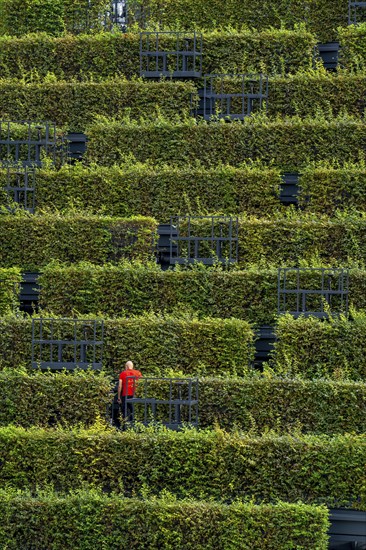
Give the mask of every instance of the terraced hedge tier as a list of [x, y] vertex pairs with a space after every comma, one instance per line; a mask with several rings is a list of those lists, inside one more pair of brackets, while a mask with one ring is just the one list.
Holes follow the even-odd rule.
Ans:
[[127, 81], [120, 79], [114, 79], [101, 82], [82, 82], [52, 81], [26, 83], [15, 80], [0, 80], [0, 115], [2, 119], [17, 120], [29, 119], [34, 120], [51, 120], [62, 126], [66, 126], [70, 131], [83, 132], [88, 124], [92, 122], [96, 115], [112, 116], [118, 118], [128, 115], [137, 119], [142, 116], [156, 116], [160, 114], [166, 117], [188, 117], [192, 109], [196, 104], [197, 93], [193, 84], [189, 82], [153, 82]]
[[[267, 430], [275, 430], [277, 434], [295, 430], [299, 432], [321, 434], [364, 433], [366, 429], [365, 409], [366, 405], [366, 384], [361, 382], [264, 378], [254, 377], [250, 379], [232, 377], [233, 369], [228, 368], [225, 374], [226, 378], [199, 378], [199, 422], [201, 428], [217, 425], [228, 430], [249, 430], [253, 433], [262, 433]], [[14, 368], [0, 373], [0, 425], [14, 424], [28, 428], [32, 426], [52, 426], [57, 424], [69, 426], [82, 425], [87, 427], [104, 419], [113, 395], [110, 391], [116, 386], [111, 378], [101, 373], [84, 372], [64, 373], [25, 372]], [[152, 387], [156, 397], [167, 398], [166, 386], [158, 382]], [[149, 374], [149, 369], [140, 364], [141, 369], [145, 376]], [[142, 411], [135, 406], [136, 420]], [[174, 371], [168, 375], [174, 377]]]
[[[301, 207], [315, 212], [325, 213], [332, 216], [336, 210], [351, 210], [366, 211], [366, 166], [364, 162], [360, 163], [332, 164], [329, 163], [311, 164], [302, 171], [300, 180], [301, 193], [299, 195], [299, 203]], [[356, 225], [359, 219], [357, 215], [354, 218]]]
[[35, 0], [29, 0], [26, 4], [18, 0], [2, 0], [0, 6], [0, 33], [4, 35], [10, 35], [21, 36], [28, 33], [42, 31], [57, 36], [69, 32], [75, 32], [88, 31], [96, 28], [102, 30], [103, 26], [103, 17], [100, 16], [110, 7], [108, 1], [104, 0], [94, 0], [90, 3], [84, 0], [42, 0], [42, 2]]
[[[70, 431], [6, 427], [0, 429], [0, 480], [3, 486], [21, 489], [40, 489], [51, 486], [62, 491], [74, 490], [88, 485], [105, 491], [114, 490], [125, 496], [137, 496], [142, 490], [156, 496], [164, 489], [181, 498], [213, 498], [225, 500], [248, 497], [256, 501], [271, 502], [280, 499], [288, 502], [323, 503], [336, 507], [351, 506], [365, 508], [365, 481], [366, 435], [324, 436], [272, 436], [231, 435], [221, 431], [204, 431], [188, 430], [184, 432], [165, 431], [136, 433], [96, 428]], [[121, 468], [121, 456], [129, 456], [129, 468]]]
[[348, 70], [363, 72], [366, 65], [366, 23], [357, 25], [353, 25], [343, 28], [338, 29], [339, 41], [341, 46], [340, 57], [340, 65]]
[[87, 161], [109, 166], [122, 161], [132, 151], [137, 161], [142, 162], [150, 161], [154, 163], [173, 163], [181, 166], [199, 161], [206, 167], [215, 166], [220, 162], [238, 166], [247, 159], [269, 163], [273, 162], [284, 171], [297, 171], [312, 161], [330, 160], [346, 162], [363, 158], [366, 145], [366, 125], [364, 121], [346, 117], [327, 120], [323, 118], [301, 119], [296, 117], [285, 119], [269, 119], [263, 116], [248, 118], [244, 124], [240, 122], [226, 123], [197, 123], [194, 119], [180, 124], [172, 124], [168, 122], [149, 123], [137, 125], [117, 122], [98, 122], [90, 126], [88, 132], [89, 140], [86, 157]]
[[[325, 507], [296, 504], [256, 505], [237, 502], [229, 505], [200, 501], [184, 501], [123, 499], [117, 496], [107, 496], [97, 492], [81, 492], [65, 497], [47, 494], [33, 498], [29, 495], [2, 491], [0, 497], [1, 520], [0, 525], [3, 540], [9, 550], [17, 550], [21, 545], [36, 546], [40, 550], [59, 550], [72, 549], [77, 550], [93, 546], [111, 550], [118, 548], [136, 548], [150, 550], [168, 550], [172, 548], [210, 550], [217, 548], [225, 550], [236, 546], [246, 550], [271, 548], [277, 550], [288, 548], [325, 550], [327, 546], [328, 511]], [[136, 518], [131, 522], [130, 517]]]
[[[204, 211], [213, 212], [271, 214], [281, 207], [279, 200], [279, 188], [282, 180], [278, 169], [257, 167], [250, 164], [237, 168], [226, 166], [217, 166], [210, 168], [195, 166], [170, 167], [166, 166], [161, 167], [144, 164], [127, 164], [123, 166], [103, 167], [98, 166], [84, 167], [80, 164], [66, 165], [59, 170], [42, 169], [36, 172], [36, 195], [38, 209], [55, 208], [62, 210], [69, 209], [74, 205], [95, 213], [107, 213], [112, 216], [131, 216], [136, 215], [153, 216], [161, 222], [168, 222], [170, 216]], [[6, 172], [0, 170], [0, 182], [6, 186]], [[2, 202], [7, 198], [0, 195]]]
[[157, 237], [157, 225], [155, 219], [138, 216], [130, 218], [120, 218], [102, 217], [77, 214], [62, 216], [56, 213], [30, 216], [19, 212], [19, 215], [4, 215], [0, 217], [0, 261], [2, 266], [6, 267], [17, 266], [25, 270], [37, 270], [52, 260], [68, 262], [78, 261], [81, 257], [99, 264], [109, 261], [118, 261], [122, 258], [140, 259], [151, 260], [155, 253], [154, 245]]
[[[142, 317], [122, 319], [105, 319], [104, 324], [103, 364], [105, 372], [116, 375], [121, 371], [124, 363], [132, 357], [137, 366], [147, 375], [167, 376], [172, 371], [182, 372], [186, 375], [227, 375], [229, 371], [231, 376], [248, 374], [251, 370], [251, 363], [254, 357], [254, 333], [247, 322], [234, 319], [198, 319], [188, 315], [179, 310], [179, 315], [175, 317], [158, 317], [146, 314]], [[32, 350], [31, 346], [32, 338], [31, 319], [10, 317], [0, 319], [0, 369], [11, 368], [21, 365], [29, 369], [31, 365]], [[70, 338], [72, 334], [73, 323], [70, 322]]]
[[[44, 34], [33, 34], [16, 39], [8, 36], [0, 37], [0, 78], [23, 78], [28, 75], [34, 78], [44, 77], [51, 73], [62, 79], [86, 79], [101, 80], [109, 77], [122, 76], [129, 78], [139, 75], [140, 66], [139, 51], [139, 34], [116, 32], [73, 36], [69, 35], [57, 38]], [[302, 29], [296, 30], [272, 29], [259, 32], [246, 30], [239, 32], [233, 30], [220, 32], [205, 33], [203, 47], [203, 73], [220, 72], [237, 73], [254, 71], [272, 74], [294, 72], [300, 69], [308, 69], [313, 65], [314, 49], [317, 41], [315, 36]], [[169, 50], [176, 42], [174, 36], [167, 44]]]
[[222, 27], [229, 25], [238, 28], [245, 26], [251, 28], [285, 27], [290, 29], [300, 23], [306, 23], [307, 28], [317, 34], [319, 42], [328, 42], [336, 39], [336, 29], [340, 26], [348, 26], [348, 0], [315, 0], [311, 2], [304, 0], [276, 0], [264, 3], [259, 0], [244, 4], [239, 0], [235, 0], [225, 5], [207, 0], [201, 0], [195, 3], [191, 0], [166, 1], [154, 0], [143, 0], [141, 3], [144, 10], [149, 12], [149, 21], [159, 22], [160, 28], [182, 28], [189, 30], [195, 27], [208, 29]]
[[[119, 266], [93, 266], [89, 264], [68, 266], [47, 266], [39, 280], [41, 287], [41, 305], [56, 315], [68, 316], [75, 312], [82, 314], [127, 315], [142, 315], [146, 310], [157, 312], [176, 312], [182, 309], [195, 312], [200, 316], [244, 319], [252, 323], [269, 324], [275, 322], [277, 311], [277, 268], [266, 268], [254, 267], [243, 270], [206, 269], [198, 267], [194, 269], [161, 271], [157, 266], [120, 264]], [[357, 309], [366, 309], [366, 271], [353, 269], [350, 272], [350, 302]]]
[[19, 306], [19, 292], [21, 277], [20, 270], [14, 267], [6, 269], [2, 267], [0, 270], [0, 315], [5, 316], [13, 313]]
[[366, 318], [364, 314], [354, 313], [352, 320], [341, 318], [324, 323], [314, 318], [300, 318], [296, 320], [289, 316], [281, 317], [276, 328], [277, 340], [275, 347], [275, 370], [279, 373], [283, 372], [297, 376], [312, 377], [321, 377], [330, 373], [333, 377], [366, 380], [366, 362], [363, 351], [363, 344], [366, 332]]

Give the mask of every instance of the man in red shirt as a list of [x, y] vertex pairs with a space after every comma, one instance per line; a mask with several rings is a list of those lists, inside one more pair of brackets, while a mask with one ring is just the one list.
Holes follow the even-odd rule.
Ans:
[[122, 413], [123, 417], [127, 411], [127, 420], [132, 423], [133, 420], [133, 404], [128, 402], [128, 398], [134, 396], [136, 381], [138, 378], [142, 377], [142, 373], [138, 370], [134, 369], [133, 361], [127, 361], [125, 365], [125, 370], [121, 372], [119, 377], [118, 392], [118, 403], [121, 404], [122, 402]]

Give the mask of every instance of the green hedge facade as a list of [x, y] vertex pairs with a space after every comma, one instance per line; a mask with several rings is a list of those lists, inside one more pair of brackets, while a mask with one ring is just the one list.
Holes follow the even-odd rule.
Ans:
[[[140, 62], [139, 57], [139, 33], [124, 34], [116, 32], [74, 36], [70, 35], [60, 38], [54, 38], [46, 34], [34, 34], [17, 39], [10, 37], [0, 37], [0, 78], [23, 78], [25, 74], [37, 78], [46, 76], [51, 73], [60, 79], [71, 79], [75, 78], [99, 80], [115, 76], [136, 77], [139, 73]], [[271, 29], [260, 32], [245, 30], [239, 32], [229, 31], [206, 33], [204, 37], [203, 73], [224, 72], [232, 73], [251, 72], [262, 72], [272, 74], [295, 72], [300, 69], [307, 69], [312, 67], [316, 37], [307, 31], [301, 30], [292, 31]], [[175, 45], [175, 38], [170, 42]]]
[[275, 370], [279, 373], [284, 372], [297, 376], [303, 376], [307, 378], [321, 377], [329, 375], [340, 378], [349, 378], [366, 381], [366, 362], [363, 351], [363, 344], [366, 332], [366, 317], [362, 314], [355, 314], [351, 321], [342, 318], [323, 323], [317, 319], [311, 318], [300, 318], [296, 320], [289, 316], [281, 317], [276, 328], [277, 340], [275, 347]]
[[0, 508], [1, 514], [0, 531], [7, 550], [16, 550], [25, 544], [29, 547], [36, 546], [38, 550], [79, 550], [93, 547], [108, 550], [119, 548], [138, 548], [142, 550], [169, 550], [173, 547], [188, 550], [201, 550], [241, 548], [246, 550], [271, 548], [277, 550], [288, 548], [326, 550], [327, 543], [328, 512], [326, 508], [299, 504], [256, 505], [237, 502], [229, 505], [200, 501], [187, 501], [122, 499], [117, 496], [108, 496], [95, 492], [82, 492], [65, 497], [48, 494], [32, 498], [28, 495], [2, 491], [0, 495]]
[[91, 216], [80, 214], [75, 214], [63, 216], [54, 213], [41, 215], [13, 215], [0, 217], [0, 264], [7, 267], [16, 266], [24, 270], [38, 270], [51, 261], [72, 262], [79, 261], [80, 258], [100, 264], [110, 261], [118, 261], [126, 258], [142, 260], [151, 260], [155, 253], [154, 245], [157, 238], [157, 225], [155, 220], [151, 218], [136, 217], [132, 218], [118, 218]]
[[[137, 433], [133, 432], [118, 433], [114, 430], [96, 429], [64, 431], [32, 428], [28, 432], [21, 427], [0, 428], [0, 480], [3, 486], [33, 490], [52, 485], [56, 490], [69, 491], [87, 485], [106, 490], [115, 490], [126, 496], [136, 496], [147, 489], [154, 495], [166, 490], [181, 498], [213, 498], [226, 500], [245, 497], [270, 502], [280, 499], [288, 502], [325, 503], [329, 505], [365, 507], [365, 479], [366, 435], [324, 436], [278, 436], [269, 435], [255, 438], [249, 435], [231, 435], [221, 431], [198, 432], [194, 429], [178, 433], [170, 431]], [[128, 457], [128, 468], [121, 468], [122, 456]]]
[[[305, 433], [321, 434], [364, 433], [366, 429], [365, 409], [366, 405], [366, 384], [361, 382], [264, 378], [237, 378], [233, 376], [233, 368], [228, 367], [224, 378], [199, 378], [199, 424], [201, 428], [217, 425], [226, 430], [238, 429], [259, 434], [271, 430], [281, 433], [295, 431]], [[58, 424], [69, 426], [81, 425], [88, 427], [104, 418], [112, 399], [111, 389], [115, 386], [110, 377], [88, 372], [60, 373], [26, 372], [14, 369], [0, 372], [1, 405], [0, 414], [0, 425], [14, 424], [27, 428], [33, 426], [46, 427]], [[157, 383], [156, 397], [167, 398]], [[140, 367], [145, 377], [149, 375], [149, 370], [142, 363]], [[135, 413], [137, 419], [138, 413], [137, 407]], [[174, 372], [168, 375], [174, 377]]]
[[[243, 319], [253, 323], [268, 324], [275, 322], [277, 311], [277, 269], [254, 267], [246, 270], [196, 269], [169, 271], [161, 271], [158, 267], [146, 265], [93, 266], [89, 264], [69, 266], [47, 266], [40, 278], [42, 306], [57, 315], [69, 316], [76, 312], [81, 314], [128, 315], [142, 315], [146, 310], [158, 313], [169, 313], [184, 310], [194, 312], [201, 316]], [[350, 273], [350, 303], [357, 309], [366, 309], [366, 274], [364, 270], [352, 269]]]
[[195, 86], [188, 82], [151, 82], [129, 81], [115, 79], [101, 82], [69, 82], [65, 81], [35, 82], [26, 83], [13, 80], [6, 80], [0, 81], [0, 117], [7, 120], [51, 120], [60, 126], [66, 127], [72, 132], [84, 132], [87, 125], [94, 121], [96, 115], [120, 118], [127, 115], [134, 119], [144, 116], [187, 117], [196, 103]]
[[[132, 358], [137, 367], [141, 369], [145, 375], [154, 375], [166, 376], [173, 371], [182, 372], [186, 375], [208, 375], [212, 376], [225, 375], [244, 375], [251, 371], [250, 367], [254, 354], [254, 334], [247, 322], [234, 319], [208, 319], [199, 320], [180, 313], [179, 317], [157, 317], [153, 315], [124, 319], [105, 319], [104, 326], [103, 364], [105, 372], [116, 375], [121, 371], [126, 361]], [[1, 333], [0, 368], [13, 368], [21, 365], [30, 369], [32, 332], [30, 319], [8, 317], [0, 320]]]
[[[98, 214], [107, 213], [112, 216], [131, 216], [135, 215], [152, 216], [162, 222], [167, 222], [171, 216], [196, 212], [222, 212], [239, 214], [243, 212], [267, 214], [271, 214], [281, 207], [279, 200], [279, 192], [281, 181], [279, 170], [272, 168], [266, 169], [248, 164], [238, 168], [227, 166], [218, 166], [207, 168], [196, 166], [176, 167], [164, 166], [160, 167], [143, 164], [107, 167], [96, 166], [86, 167], [78, 165], [66, 165], [59, 170], [39, 169], [36, 176], [36, 195], [38, 209], [53, 208], [64, 210], [76, 206]], [[6, 185], [6, 172], [0, 170], [0, 182]]]
[[338, 29], [338, 37], [341, 48], [340, 62], [341, 66], [348, 70], [362, 73], [365, 69], [366, 63], [366, 23], [356, 25], [351, 25], [345, 28]]
[[168, 122], [149, 123], [137, 125], [117, 122], [99, 122], [89, 127], [88, 133], [89, 139], [86, 160], [107, 166], [122, 162], [131, 151], [138, 162], [169, 163], [183, 165], [200, 162], [207, 167], [223, 162], [237, 167], [244, 161], [250, 159], [267, 163], [273, 163], [284, 171], [297, 171], [312, 161], [332, 160], [356, 162], [364, 157], [366, 142], [366, 125], [364, 121], [345, 117], [328, 120], [324, 118], [306, 119], [294, 118], [272, 120], [265, 117], [254, 117], [246, 120], [245, 124], [239, 123], [226, 123], [216, 124], [198, 123], [194, 120], [174, 125]]
[[7, 268], [9, 269], [1, 267], [0, 270], [0, 315], [5, 316], [13, 313], [19, 306], [19, 292], [21, 277], [20, 271], [17, 267]]

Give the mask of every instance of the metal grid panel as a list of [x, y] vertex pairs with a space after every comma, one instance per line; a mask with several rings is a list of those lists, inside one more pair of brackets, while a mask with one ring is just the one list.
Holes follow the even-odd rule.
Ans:
[[37, 318], [36, 318], [32, 322], [32, 367], [44, 369], [67, 369], [72, 370], [76, 368], [98, 370], [102, 368], [104, 328], [104, 321], [94, 320]]
[[242, 120], [263, 109], [267, 110], [268, 90], [268, 76], [261, 74], [241, 74], [237, 75], [229, 74], [213, 74], [204, 76], [203, 103], [205, 120], [220, 119], [235, 119]]
[[43, 123], [38, 123], [27, 121], [0, 121], [0, 162], [5, 166], [12, 166], [16, 165], [33, 167], [42, 165], [42, 159], [43, 155], [47, 155], [54, 163], [56, 159], [57, 140], [56, 129], [55, 124], [47, 122]]
[[27, 167], [7, 167], [5, 190], [9, 201], [8, 208], [9, 211], [14, 211], [14, 202], [30, 213], [34, 213], [35, 207], [35, 170], [26, 166]]
[[[147, 425], [158, 422], [173, 430], [180, 429], [184, 424], [188, 424], [192, 426], [198, 426], [198, 405], [199, 401], [198, 378], [141, 378], [137, 379], [133, 376], [126, 378], [127, 384], [129, 380], [133, 381], [134, 387], [134, 395], [124, 400], [124, 409], [122, 412], [126, 425], [132, 426], [137, 422]], [[158, 393], [161, 397], [156, 397]]]
[[[163, 76], [175, 78], [200, 78], [202, 74], [202, 35], [195, 32], [191, 33], [183, 32], [162, 32], [158, 31], [150, 32], [140, 32], [140, 76], [152, 78], [159, 78]], [[165, 44], [169, 43], [170, 47]]]
[[348, 20], [349, 25], [354, 24], [358, 24], [366, 22], [366, 2], [364, 1], [353, 1], [349, 0], [349, 17], [348, 15], [349, 22]]
[[234, 263], [238, 261], [238, 218], [227, 217], [223, 216], [195, 216], [181, 217], [171, 217], [170, 224], [171, 231], [170, 238], [170, 264], [184, 264], [198, 262], [208, 265], [212, 265], [218, 261], [224, 263]]
[[323, 318], [328, 316], [328, 309], [331, 314], [348, 314], [349, 274], [348, 269], [338, 268], [279, 268], [278, 273], [278, 314], [289, 313], [296, 317], [300, 315], [310, 315]]

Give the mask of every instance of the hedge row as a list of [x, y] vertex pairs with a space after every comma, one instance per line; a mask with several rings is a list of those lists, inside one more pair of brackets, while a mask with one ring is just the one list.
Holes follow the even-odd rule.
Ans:
[[[272, 502], [279, 499], [290, 502], [323, 503], [336, 507], [352, 505], [362, 509], [366, 504], [366, 490], [364, 470], [366, 457], [366, 435], [324, 436], [282, 436], [267, 435], [260, 437], [231, 434], [221, 431], [205, 431], [187, 430], [183, 432], [146, 430], [142, 433], [128, 432], [123, 433], [103, 428], [93, 428], [86, 430], [48, 430], [33, 428], [28, 431], [12, 426], [0, 429], [0, 480], [3, 487], [34, 490], [52, 486], [55, 490], [68, 491], [90, 485], [105, 491], [114, 490], [125, 496], [135, 496], [148, 489], [152, 495], [166, 490], [181, 498], [216, 498], [225, 500], [247, 497], [255, 501]], [[124, 458], [128, 457], [128, 468], [121, 467]]]
[[319, 42], [329, 42], [336, 39], [338, 26], [348, 26], [348, 0], [314, 0], [310, 2], [306, 0], [274, 0], [267, 2], [256, 0], [244, 3], [239, 0], [234, 0], [224, 5], [216, 1], [201, 0], [197, 2], [189, 0], [142, 0], [143, 10], [149, 14], [149, 23], [159, 23], [161, 28], [182, 28], [190, 31], [193, 27], [209, 29], [220, 27], [230, 26], [237, 28], [244, 26], [258, 29], [272, 27], [281, 27], [292, 28], [298, 24], [305, 23], [307, 28], [316, 34]]
[[[157, 375], [166, 376], [171, 371], [180, 371], [187, 375], [238, 375], [248, 374], [254, 354], [254, 334], [248, 323], [235, 319], [210, 319], [198, 320], [179, 311], [179, 317], [157, 317], [153, 315], [145, 315], [137, 318], [117, 319], [105, 319], [104, 324], [104, 337], [103, 364], [105, 372], [116, 375], [120, 372], [126, 361], [132, 358], [136, 365], [147, 375]], [[13, 368], [19, 365], [29, 368], [32, 355], [31, 343], [32, 339], [31, 319], [27, 318], [2, 317], [0, 321], [0, 369]], [[93, 300], [93, 295], [88, 296]]]
[[366, 64], [366, 23], [357, 25], [353, 25], [343, 28], [338, 29], [339, 40], [341, 47], [340, 54], [340, 64], [348, 70], [355, 71], [364, 71]]
[[[162, 222], [169, 221], [169, 216], [218, 212], [234, 215], [245, 213], [260, 216], [270, 216], [285, 209], [279, 200], [282, 181], [279, 168], [243, 164], [239, 167], [220, 165], [208, 168], [201, 166], [161, 166], [128, 163], [121, 166], [106, 167], [94, 165], [87, 167], [80, 164], [63, 166], [60, 170], [40, 169], [36, 175], [36, 205], [40, 210], [50, 208], [66, 211], [73, 207], [99, 214], [107, 213], [112, 216], [152, 216]], [[350, 163], [341, 165], [321, 163], [312, 163], [301, 169], [299, 203], [302, 210], [334, 215], [337, 210], [357, 209], [366, 212], [366, 165], [362, 163]], [[0, 183], [6, 185], [6, 172], [0, 170]], [[0, 196], [3, 201], [5, 196]]]
[[334, 377], [342, 377], [366, 381], [366, 361], [364, 355], [364, 343], [366, 332], [366, 318], [364, 314], [354, 314], [351, 322], [343, 318], [336, 318], [329, 322], [323, 323], [319, 320], [314, 318], [303, 318], [295, 319], [289, 315], [281, 317], [276, 328], [277, 340], [275, 345], [274, 366], [276, 372], [315, 378], [330, 374]]
[[0, 530], [4, 546], [9, 550], [17, 550], [21, 547], [35, 547], [40, 550], [80, 550], [93, 547], [108, 550], [119, 548], [135, 548], [150, 550], [169, 550], [173, 547], [184, 550], [211, 550], [215, 548], [226, 550], [240, 547], [244, 550], [276, 549], [280, 550], [296, 548], [322, 550], [327, 548], [328, 512], [326, 508], [299, 504], [254, 505], [237, 502], [228, 505], [211, 502], [177, 501], [168, 498], [147, 500], [123, 499], [118, 496], [108, 496], [95, 491], [77, 493], [64, 497], [48, 493], [33, 498], [28, 494], [0, 491]]
[[[233, 370], [230, 366], [226, 372], [232, 378], [199, 378], [199, 427], [219, 426], [228, 430], [237, 429], [259, 433], [274, 429], [278, 434], [295, 430], [305, 433], [323, 434], [362, 433], [366, 432], [366, 384], [361, 382], [264, 378], [237, 378], [233, 376]], [[46, 427], [58, 424], [69, 426], [82, 425], [87, 427], [104, 418], [112, 399], [113, 380], [105, 375], [88, 372], [60, 373], [42, 373], [35, 371], [31, 374], [15, 369], [0, 372], [0, 426], [14, 424], [28, 428], [32, 426]], [[167, 394], [157, 384], [156, 397], [167, 398]], [[143, 363], [139, 367], [145, 376], [149, 376], [149, 369]], [[138, 407], [135, 412], [138, 419]], [[168, 375], [174, 377], [174, 372]]]
[[19, 286], [21, 279], [20, 269], [13, 267], [8, 269], [1, 267], [0, 270], [0, 315], [5, 316], [13, 313], [17, 308], [19, 304], [18, 300]]
[[264, 116], [248, 118], [245, 123], [197, 123], [194, 119], [178, 124], [164, 122], [140, 124], [101, 121], [90, 126], [88, 131], [89, 141], [85, 160], [107, 166], [122, 162], [132, 151], [137, 161], [183, 165], [200, 161], [206, 168], [223, 162], [237, 167], [248, 158], [265, 163], [274, 163], [284, 171], [299, 170], [311, 161], [331, 160], [338, 161], [357, 161], [364, 158], [366, 143], [366, 125], [364, 120], [345, 117], [328, 120], [324, 118], [302, 119], [296, 117], [285, 119], [269, 119]]
[[21, 36], [31, 32], [45, 32], [57, 36], [69, 32], [87, 32], [92, 29], [103, 29], [103, 20], [102, 14], [104, 14], [111, 4], [106, 0], [94, 0], [90, 2], [83, 0], [32, 0], [25, 2], [18, 0], [1, 0], [0, 5], [0, 34], [5, 35]]
[[[117, 75], [131, 78], [139, 74], [140, 61], [139, 54], [139, 34], [103, 33], [95, 35], [66, 36], [61, 38], [54, 38], [45, 34], [35, 34], [16, 39], [12, 37], [0, 37], [0, 78], [22, 78], [27, 75], [35, 78], [44, 77], [51, 73], [60, 79], [74, 78], [100, 80]], [[225, 72], [229, 73], [260, 72], [271, 74], [294, 72], [300, 69], [307, 69], [312, 67], [316, 37], [307, 31], [300, 29], [295, 31], [270, 29], [260, 32], [253, 30], [213, 32], [204, 35], [203, 50], [203, 73]], [[170, 41], [175, 47], [176, 41], [174, 36]]]
[[94, 121], [97, 114], [119, 118], [128, 115], [133, 118], [144, 116], [154, 117], [158, 114], [168, 117], [185, 117], [190, 114], [191, 108], [195, 106], [195, 99], [191, 96], [195, 91], [194, 84], [187, 82], [174, 82], [168, 81], [154, 82], [127, 81], [118, 79], [101, 82], [75, 82], [59, 81], [33, 82], [27, 83], [14, 80], [0, 80], [0, 118], [14, 120], [51, 120], [60, 126], [66, 126], [70, 131], [83, 132], [88, 124]]
[[[162, 271], [157, 267], [146, 265], [93, 266], [88, 264], [81, 264], [68, 267], [60, 266], [47, 266], [39, 280], [41, 287], [41, 305], [56, 315], [70, 316], [73, 312], [112, 315], [142, 315], [145, 311], [164, 312], [176, 312], [183, 308], [203, 316], [244, 319], [258, 324], [269, 324], [275, 321], [277, 310], [277, 269], [255, 267], [244, 270], [230, 270], [197, 268], [188, 270]], [[366, 274], [364, 270], [352, 269], [350, 273], [350, 302], [358, 309], [366, 309]]]
[[136, 217], [130, 218], [117, 218], [93, 216], [78, 214], [62, 216], [55, 213], [31, 216], [19, 213], [19, 215], [6, 215], [0, 216], [0, 261], [2, 266], [7, 267], [17, 266], [25, 270], [37, 270], [51, 261], [72, 262], [78, 261], [82, 258], [93, 262], [102, 264], [108, 261], [118, 261], [124, 258], [148, 260], [154, 257], [157, 225], [155, 220], [151, 218]]
[[[197, 212], [223, 212], [239, 214], [243, 212], [270, 214], [280, 207], [279, 192], [281, 181], [279, 170], [274, 168], [267, 169], [248, 164], [238, 168], [223, 165], [210, 168], [195, 166], [172, 167], [166, 166], [162, 167], [130, 163], [123, 166], [104, 167], [98, 166], [84, 167], [80, 164], [63, 166], [60, 170], [39, 169], [36, 174], [36, 204], [39, 209], [52, 208], [66, 210], [76, 206], [95, 213], [107, 213], [112, 216], [127, 216], [136, 215], [153, 216], [160, 221], [165, 222], [172, 216]], [[0, 183], [6, 185], [6, 172], [0, 169]]]

